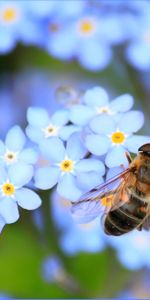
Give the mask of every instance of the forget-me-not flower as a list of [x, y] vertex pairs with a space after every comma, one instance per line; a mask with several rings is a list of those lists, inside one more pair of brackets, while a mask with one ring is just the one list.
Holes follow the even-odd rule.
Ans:
[[69, 120], [69, 111], [64, 109], [56, 111], [51, 117], [49, 116], [48, 111], [42, 108], [38, 107], [29, 107], [27, 113], [27, 119], [29, 123], [29, 124], [26, 129], [26, 132], [29, 138], [34, 142], [38, 144], [39, 144], [45, 140], [48, 141], [50, 138], [55, 136], [65, 140], [67, 140], [70, 135], [74, 132], [80, 130], [80, 127], [73, 125], [67, 125], [67, 124]]
[[89, 121], [97, 115], [106, 114], [113, 116], [115, 118], [119, 118], [118, 114], [126, 112], [132, 108], [133, 104], [133, 98], [131, 95], [127, 94], [122, 95], [109, 102], [109, 98], [107, 93], [104, 88], [100, 87], [95, 87], [86, 91], [81, 99], [82, 104], [73, 105], [70, 109], [69, 119], [75, 124], [82, 126], [87, 125]]
[[17, 126], [14, 126], [8, 131], [5, 140], [5, 144], [1, 139], [0, 142], [0, 165], [4, 165], [9, 167], [9, 166], [18, 162], [29, 164], [35, 164], [38, 158], [38, 153], [32, 148], [24, 148], [26, 142], [26, 138], [24, 133], [20, 127], [16, 125]]
[[17, 221], [19, 217], [19, 214], [18, 205], [23, 208], [28, 210], [32, 210], [38, 208], [41, 204], [41, 199], [36, 193], [29, 189], [25, 187], [30, 181], [33, 175], [33, 168], [31, 165], [27, 165], [23, 163], [16, 163], [16, 164], [9, 167], [8, 171], [2, 166], [0, 166], [0, 215], [4, 220], [7, 223], [13, 223]]
[[83, 192], [88, 190], [102, 182], [102, 177], [105, 173], [105, 169], [103, 163], [99, 160], [92, 158], [84, 158], [87, 152], [87, 150], [84, 146], [82, 142], [78, 133], [75, 133], [68, 139], [66, 147], [64, 145], [62, 141], [58, 137], [53, 137], [47, 141], [43, 141], [40, 145], [40, 149], [43, 157], [50, 161], [50, 165], [51, 166], [37, 169], [35, 173], [35, 186], [41, 189], [48, 189], [54, 187], [57, 183], [57, 190], [60, 195], [70, 200], [75, 201], [80, 197]]
[[124, 114], [121, 119], [117, 123], [110, 115], [104, 115], [98, 116], [89, 122], [89, 126], [93, 133], [87, 135], [85, 139], [85, 144], [89, 151], [95, 155], [101, 155], [106, 154], [105, 162], [108, 167], [113, 167], [118, 166], [122, 164], [127, 165], [127, 159], [125, 155], [125, 150], [133, 153], [137, 153], [138, 149], [141, 145], [149, 142], [150, 138], [148, 136], [136, 135], [133, 134], [138, 131], [143, 125], [144, 121], [144, 117], [142, 112], [138, 111], [131, 111]]

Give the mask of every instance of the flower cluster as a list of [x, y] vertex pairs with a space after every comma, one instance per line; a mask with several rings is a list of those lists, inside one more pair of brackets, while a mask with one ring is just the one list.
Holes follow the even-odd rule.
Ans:
[[19, 41], [27, 45], [35, 45], [44, 49], [51, 55], [63, 60], [77, 59], [82, 66], [94, 71], [103, 69], [108, 66], [112, 58], [114, 46], [123, 45], [125, 49], [125, 55], [131, 64], [140, 69], [150, 69], [150, 57], [149, 53], [150, 43], [150, 24], [149, 19], [150, 5], [148, 0], [141, 3], [138, 1], [126, 1], [100, 1], [94, 0], [80, 1], [72, 0], [70, 3], [66, 0], [55, 0], [47, 1], [45, 0], [40, 3], [40, 1], [10, 1], [1, 1], [0, 6], [0, 53], [4, 54], [13, 50], [15, 46]]
[[[48, 190], [56, 186], [57, 196], [58, 199], [64, 198], [72, 202], [76, 201], [86, 192], [105, 181], [104, 178], [111, 177], [114, 172], [119, 172], [120, 165], [127, 166], [128, 162], [124, 151], [135, 153], [142, 144], [150, 142], [150, 137], [134, 134], [143, 126], [144, 120], [143, 112], [132, 110], [133, 100], [132, 96], [128, 94], [122, 95], [110, 101], [107, 93], [102, 87], [98, 86], [88, 90], [83, 94], [78, 93], [78, 101], [69, 103], [69, 98], [64, 107], [50, 114], [45, 108], [37, 107], [29, 107], [27, 111], [27, 119], [28, 123], [26, 129], [28, 141], [19, 126], [15, 126], [10, 129], [6, 135], [5, 142], [0, 141], [0, 187], [1, 191], [0, 212], [1, 230], [6, 223], [13, 223], [19, 218], [18, 205], [29, 210], [39, 207], [41, 203], [39, 196], [30, 189], [35, 189]], [[103, 247], [103, 240], [95, 238], [95, 243], [86, 245], [90, 252]], [[96, 237], [98, 228], [95, 221], [94, 225], [91, 230], [91, 234]], [[73, 231], [77, 232], [80, 229], [75, 226]], [[65, 250], [69, 252], [74, 250]]]

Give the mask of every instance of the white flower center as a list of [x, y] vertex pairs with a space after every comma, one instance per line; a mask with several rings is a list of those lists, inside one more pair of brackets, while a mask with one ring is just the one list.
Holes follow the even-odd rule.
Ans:
[[100, 114], [107, 114], [112, 115], [116, 113], [111, 110], [110, 109], [108, 106], [104, 106], [102, 107], [95, 107], [97, 113]]
[[5, 162], [7, 165], [12, 164], [16, 162], [18, 158], [18, 152], [15, 152], [7, 150], [3, 156], [4, 157], [2, 157]]
[[45, 133], [44, 134], [45, 138], [48, 138], [52, 136], [57, 136], [59, 131], [60, 127], [56, 126], [52, 124], [49, 124], [48, 126], [41, 130]]
[[61, 172], [61, 174], [64, 175], [66, 173], [74, 173], [74, 167], [76, 163], [77, 162], [72, 160], [66, 156], [59, 164], [55, 164], [60, 168]]

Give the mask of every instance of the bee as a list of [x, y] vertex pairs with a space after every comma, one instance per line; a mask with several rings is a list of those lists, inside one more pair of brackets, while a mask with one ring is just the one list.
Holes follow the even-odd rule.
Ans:
[[150, 143], [141, 146], [138, 150], [137, 156], [132, 160], [129, 154], [127, 152], [126, 154], [129, 164], [128, 168], [123, 171], [119, 174], [102, 184], [94, 188], [81, 197], [76, 203], [72, 203], [72, 215], [82, 223], [91, 221], [97, 216], [102, 214], [104, 222], [104, 231], [107, 235], [118, 236], [122, 235], [136, 229], [140, 231], [143, 229], [148, 230], [150, 227]]

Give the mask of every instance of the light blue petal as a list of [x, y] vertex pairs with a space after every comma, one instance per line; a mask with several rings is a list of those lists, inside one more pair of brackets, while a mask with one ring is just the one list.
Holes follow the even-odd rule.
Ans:
[[132, 96], [128, 94], [123, 94], [125, 95], [122, 95], [116, 98], [110, 103], [110, 109], [115, 112], [125, 112], [131, 109], [134, 103], [134, 100]]
[[71, 122], [80, 126], [83, 126], [87, 124], [95, 114], [94, 110], [93, 110], [90, 108], [86, 106], [82, 105], [76, 105], [70, 108], [70, 112], [69, 117]]
[[4, 220], [2, 216], [0, 216], [0, 233], [1, 233], [6, 223], [6, 221]]
[[81, 44], [85, 46], [81, 48], [78, 55], [78, 58], [80, 62], [84, 67], [93, 71], [101, 70], [105, 68], [110, 62], [112, 55], [111, 49], [110, 49], [108, 45], [103, 44], [98, 41], [94, 42], [96, 41], [91, 42], [91, 39], [89, 42], [83, 43]]
[[102, 136], [94, 134], [89, 134], [91, 135], [87, 135], [86, 139], [85, 144], [87, 148], [92, 154], [97, 155], [101, 155], [105, 154], [108, 150], [110, 146], [110, 141], [108, 137], [104, 136]]
[[126, 133], [131, 133], [136, 132], [143, 126], [144, 122], [144, 114], [142, 112], [138, 111], [131, 111], [124, 114], [124, 115], [119, 122], [118, 125], [119, 130], [120, 130]]
[[145, 44], [140, 42], [136, 42], [129, 45], [126, 51], [126, 54], [127, 58], [132, 65], [141, 70], [149, 70], [150, 66], [150, 48], [148, 44], [146, 42]]
[[41, 129], [36, 127], [30, 126], [30, 125], [26, 127], [26, 133], [27, 135], [31, 140], [32, 141], [36, 143], [39, 143], [43, 137], [43, 133]]
[[102, 174], [100, 175], [104, 175], [105, 173], [105, 168], [103, 163], [99, 160], [92, 158], [90, 159], [83, 159], [77, 163], [75, 167], [78, 172], [83, 172], [96, 171], [100, 173]]
[[127, 138], [124, 145], [125, 145], [129, 152], [137, 153], [139, 148], [139, 147], [147, 143], [150, 143], [150, 137], [146, 136], [134, 135], [132, 136]]
[[30, 148], [27, 148], [25, 149], [21, 152], [19, 156], [20, 160], [21, 160], [26, 163], [33, 164], [35, 164], [37, 162], [38, 158], [38, 154], [34, 149]]
[[99, 87], [95, 87], [86, 91], [82, 99], [83, 99], [83, 102], [89, 106], [93, 107], [97, 106], [95, 107], [99, 107], [106, 106], [108, 103], [108, 95], [104, 89], [98, 86]]
[[79, 190], [77, 186], [75, 177], [71, 174], [65, 174], [62, 178], [60, 182], [58, 183], [57, 188], [57, 192], [58, 192], [60, 196], [64, 197], [69, 200], [71, 201], [75, 201], [79, 199], [82, 194], [81, 190], [80, 189]]
[[110, 150], [106, 156], [105, 162], [108, 167], [111, 168], [122, 165], [124, 165], [124, 167], [128, 166], [128, 162], [125, 154], [126, 149], [121, 146], [115, 146], [111, 149], [113, 150]]
[[84, 157], [87, 152], [87, 150], [84, 145], [82, 140], [81, 139], [80, 134], [76, 133], [72, 134], [67, 143], [66, 150], [66, 152], [69, 158], [76, 161], [77, 160], [82, 159], [80, 158]]
[[116, 125], [112, 117], [107, 115], [99, 115], [95, 117], [90, 121], [89, 127], [96, 133], [105, 134], [109, 134], [114, 131], [115, 131], [116, 127]]
[[2, 166], [0, 166], [0, 184], [2, 184], [8, 179], [8, 175], [4, 167]]
[[77, 184], [80, 189], [85, 191], [86, 192], [90, 190], [96, 186], [102, 183], [103, 181], [103, 179], [101, 175], [101, 172], [97, 172], [92, 171], [88, 172], [82, 172], [78, 174], [77, 175]]
[[19, 214], [18, 207], [15, 201], [8, 197], [4, 197], [6, 198], [0, 199], [0, 214], [8, 224], [11, 223], [13, 223], [17, 221], [19, 217]]
[[3, 155], [5, 153], [6, 149], [5, 145], [4, 145], [3, 141], [0, 140], [0, 155]]
[[34, 180], [35, 178], [35, 186], [41, 189], [45, 189], [44, 190], [52, 188], [58, 181], [60, 175], [60, 171], [59, 168], [55, 167], [44, 167], [36, 170]]
[[6, 146], [9, 150], [15, 151], [19, 151], [23, 148], [26, 141], [25, 135], [24, 134], [22, 130], [19, 126], [15, 125], [17, 126], [12, 127], [8, 132], [6, 136], [5, 142]]
[[60, 138], [64, 140], [65, 141], [67, 141], [69, 139], [70, 135], [74, 133], [75, 132], [80, 132], [82, 128], [78, 126], [74, 125], [68, 125], [64, 126], [60, 129], [59, 134]]
[[9, 167], [8, 173], [9, 175], [10, 180], [15, 186], [20, 187], [21, 187], [27, 184], [31, 179], [33, 175], [33, 167], [22, 162], [18, 162]]
[[16, 199], [19, 205], [20, 206], [25, 209], [29, 210], [33, 210], [38, 208], [41, 204], [42, 203], [40, 197], [34, 192], [33, 191], [26, 188], [22, 188], [16, 191]]
[[43, 156], [53, 162], [59, 162], [64, 159], [65, 153], [65, 149], [63, 143], [59, 138], [55, 137], [51, 137], [50, 139], [46, 139], [41, 142], [39, 146], [41, 152]]
[[50, 123], [51, 121], [53, 125], [54, 124], [58, 126], [62, 126], [66, 124], [68, 122], [69, 118], [69, 114], [68, 110], [60, 110], [56, 112], [55, 112], [51, 118]]
[[38, 107], [29, 107], [27, 111], [27, 119], [30, 125], [32, 125], [34, 127], [38, 127], [42, 128], [48, 125], [49, 121], [49, 116], [46, 110], [42, 108]]

